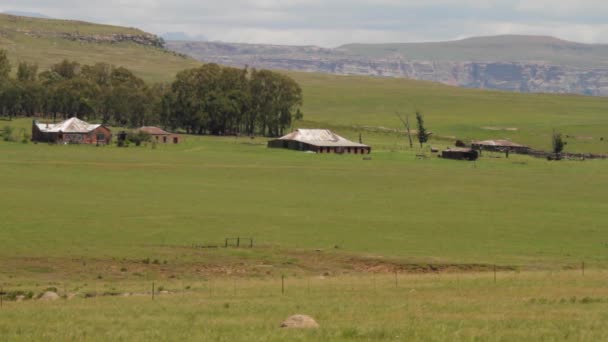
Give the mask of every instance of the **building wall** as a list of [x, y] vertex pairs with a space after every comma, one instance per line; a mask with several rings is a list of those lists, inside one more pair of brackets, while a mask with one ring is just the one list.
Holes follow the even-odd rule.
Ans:
[[41, 132], [36, 125], [33, 125], [32, 132], [32, 141], [41, 142], [57, 143], [61, 144], [65, 143], [78, 144], [98, 144], [107, 145], [111, 143], [112, 134], [108, 128], [101, 126], [88, 133], [49, 133]]
[[268, 142], [268, 148], [283, 148], [301, 151], [312, 151], [318, 153], [326, 153], [349, 154], [371, 154], [371, 147], [346, 147], [324, 146], [317, 146], [304, 143], [296, 141], [288, 140], [282, 140], [276, 139]]
[[152, 135], [152, 141], [155, 141], [159, 143], [174, 144], [178, 144], [182, 142], [181, 136], [180, 136], [176, 134], [169, 134], [167, 135]]

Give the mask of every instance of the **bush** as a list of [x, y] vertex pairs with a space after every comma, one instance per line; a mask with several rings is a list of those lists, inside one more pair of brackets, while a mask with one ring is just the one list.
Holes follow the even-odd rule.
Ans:
[[2, 132], [2, 137], [4, 141], [8, 142], [13, 141], [15, 140], [13, 135], [14, 129], [10, 126], [5, 126]]
[[152, 141], [151, 140], [151, 136], [147, 133], [142, 131], [138, 131], [134, 132], [130, 132], [127, 136], [127, 141], [133, 143], [137, 146], [139, 146], [143, 143]]

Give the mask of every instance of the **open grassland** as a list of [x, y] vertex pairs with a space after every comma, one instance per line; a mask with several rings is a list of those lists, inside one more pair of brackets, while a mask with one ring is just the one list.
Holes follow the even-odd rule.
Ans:
[[[605, 285], [608, 275], [605, 271], [579, 272], [498, 272], [496, 284], [491, 274], [423, 275], [399, 275], [396, 283], [393, 276], [377, 275], [329, 277], [285, 277], [285, 294], [281, 292], [281, 279], [242, 279], [174, 280], [155, 283], [169, 293], [152, 299], [150, 282], [114, 284], [101, 281], [65, 285], [66, 293], [87, 293], [88, 298], [76, 297], [71, 300], [6, 302], [0, 310], [0, 333], [4, 341], [23, 340], [126, 340], [130, 341], [171, 340], [258, 341], [407, 341], [413, 340], [436, 341], [540, 341], [602, 341], [608, 338], [606, 306], [608, 302], [608, 290]], [[287, 330], [279, 328], [280, 321], [295, 313], [309, 314], [318, 321], [320, 328], [316, 330]], [[130, 297], [114, 296], [94, 297], [102, 293], [111, 294], [131, 293]], [[64, 284], [55, 284], [62, 294]]]
[[[0, 334], [3, 340], [215, 340], [219, 341], [462, 340], [606, 340], [608, 240], [605, 193], [608, 177], [605, 161], [573, 161], [553, 162], [525, 157], [487, 154], [476, 163], [441, 160], [422, 150], [407, 150], [403, 137], [371, 132], [365, 135], [379, 146], [367, 161], [360, 155], [320, 155], [265, 148], [265, 139], [187, 136], [184, 144], [121, 148], [0, 142], [0, 242], [0, 286], [7, 295], [20, 291], [36, 295], [50, 288], [72, 300], [11, 302], [5, 297], [0, 313]], [[312, 315], [322, 327], [312, 331], [279, 330], [280, 321], [297, 312]], [[192, 245], [223, 245], [225, 237], [253, 237], [254, 248], [196, 248]], [[27, 131], [29, 119], [2, 123]], [[346, 131], [347, 138], [356, 139], [356, 131]], [[285, 276], [285, 294], [281, 289], [281, 276]], [[426, 159], [415, 158], [421, 152], [430, 156]], [[157, 298], [151, 299], [152, 282]], [[498, 272], [494, 283], [494, 263]]]
[[436, 138], [453, 142], [456, 138], [464, 141], [488, 139], [509, 139], [542, 150], [550, 150], [552, 129], [563, 133], [568, 143], [566, 150], [571, 152], [608, 153], [608, 98], [569, 95], [525, 94], [458, 88], [435, 83], [400, 79], [352, 77], [299, 73], [290, 73], [303, 87], [305, 100], [304, 113], [307, 126], [331, 126], [341, 129], [364, 132], [382, 127], [392, 129], [405, 129], [394, 113], [410, 114], [411, 125], [415, 128], [415, 108], [421, 110], [425, 116], [427, 128], [435, 133]]
[[[213, 256], [233, 253], [226, 251], [193, 251], [183, 247], [195, 244], [222, 244], [227, 237], [252, 237], [260, 248], [243, 254], [246, 258], [263, 259], [274, 250], [335, 250], [341, 253], [425, 261], [515, 265], [543, 265], [577, 263], [583, 260], [605, 265], [608, 240], [605, 193], [608, 178], [605, 161], [567, 161], [556, 163], [520, 156], [505, 159], [489, 155], [474, 163], [443, 160], [433, 157], [421, 161], [414, 156], [421, 151], [375, 151], [368, 162], [356, 155], [319, 155], [267, 149], [264, 139], [189, 137], [183, 145], [131, 148], [76, 146], [54, 146], [43, 144], [0, 143], [0, 173], [2, 177], [2, 248], [0, 256], [7, 258], [85, 257], [141, 260], [149, 257], [180, 262], [200, 262]], [[391, 145], [387, 137], [380, 135], [374, 138]], [[402, 138], [395, 143], [404, 150]]]

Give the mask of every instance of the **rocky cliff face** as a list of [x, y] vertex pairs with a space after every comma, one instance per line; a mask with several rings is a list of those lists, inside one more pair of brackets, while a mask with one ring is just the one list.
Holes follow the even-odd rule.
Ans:
[[72, 32], [52, 32], [36, 31], [19, 29], [14, 31], [30, 37], [41, 38], [59, 38], [73, 41], [91, 43], [112, 43], [129, 42], [141, 45], [164, 48], [164, 40], [157, 36], [149, 34], [125, 34], [121, 33], [103, 34], [97, 34], [89, 35]]
[[588, 68], [556, 65], [544, 62], [516, 62], [494, 61], [473, 62], [459, 61], [435, 61], [407, 60], [400, 56], [386, 57], [368, 57], [360, 56], [338, 49], [326, 49], [315, 47], [299, 47], [264, 45], [231, 44], [212, 42], [168, 42], [167, 47], [175, 51], [190, 55], [203, 61], [239, 67], [248, 66], [258, 68], [277, 69], [350, 75], [358, 75], [388, 77], [399, 77], [432, 81], [457, 86], [525, 92], [572, 93], [599, 96], [608, 96], [608, 68]]

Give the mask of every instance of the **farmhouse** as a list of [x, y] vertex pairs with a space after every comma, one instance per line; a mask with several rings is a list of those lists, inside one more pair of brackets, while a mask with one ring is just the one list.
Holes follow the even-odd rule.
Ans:
[[148, 133], [152, 138], [152, 140], [161, 143], [170, 143], [177, 144], [181, 142], [181, 138], [179, 135], [167, 132], [162, 129], [158, 127], [150, 126], [144, 126], [137, 129], [136, 131]]
[[100, 124], [91, 124], [74, 117], [57, 124], [43, 123], [39, 123], [34, 120], [32, 127], [32, 141], [40, 142], [80, 144], [99, 144], [108, 145], [111, 141], [112, 135], [110, 130], [106, 127]]
[[483, 141], [472, 141], [472, 148], [479, 150], [492, 151], [499, 152], [510, 151], [518, 153], [524, 153], [529, 151], [530, 149], [529, 147], [522, 145], [506, 140], [487, 140]]
[[454, 148], [450, 148], [446, 150], [442, 151], [441, 157], [446, 159], [465, 160], [473, 161], [477, 160], [479, 155], [477, 151], [473, 149], [469, 148], [461, 148], [458, 147]]
[[350, 141], [345, 138], [338, 135], [327, 129], [299, 129], [282, 137], [268, 142], [268, 147], [273, 148], [284, 148], [301, 151], [310, 151], [318, 153], [334, 153], [367, 154], [371, 153], [371, 147], [363, 144]]

